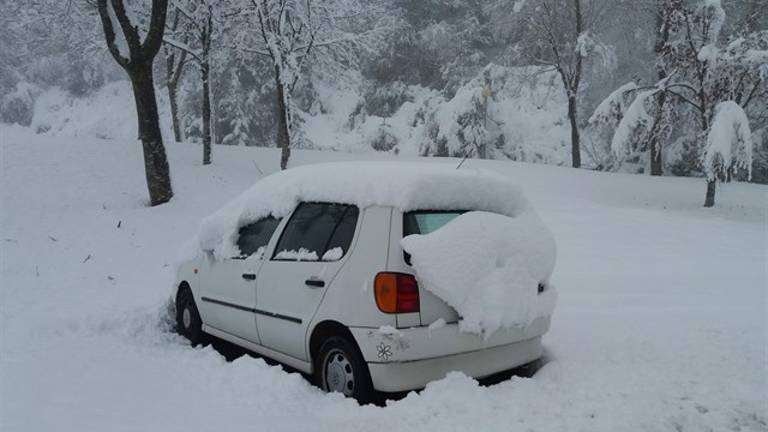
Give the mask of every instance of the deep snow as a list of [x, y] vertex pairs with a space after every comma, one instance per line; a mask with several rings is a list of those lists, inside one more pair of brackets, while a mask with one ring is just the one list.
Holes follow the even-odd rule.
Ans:
[[[500, 328], [527, 327], [537, 318], [551, 316], [556, 302], [556, 291], [549, 281], [555, 265], [556, 247], [551, 233], [532, 208], [528, 209], [513, 217], [481, 211], [471, 211], [458, 216], [439, 229], [427, 234], [414, 234], [400, 240], [404, 250], [409, 253], [421, 286], [429, 290], [455, 309], [460, 317], [459, 324], [460, 331], [478, 334], [488, 337]], [[546, 288], [539, 292], [539, 285]], [[467, 208], [457, 206], [452, 209]]]
[[[213, 167], [200, 166], [201, 148], [186, 144], [168, 145], [176, 195], [168, 205], [148, 209], [139, 144], [135, 142], [33, 135], [29, 130], [0, 126], [2, 169], [0, 185], [0, 431], [283, 430], [390, 431], [394, 430], [573, 431], [765, 431], [768, 387], [766, 309], [768, 187], [752, 184], [730, 184], [719, 187], [717, 208], [702, 209], [704, 180], [618, 175], [518, 163], [468, 161], [465, 165], [499, 171], [521, 185], [558, 242], [558, 263], [551, 281], [560, 289], [559, 304], [544, 342], [552, 360], [532, 378], [517, 378], [487, 388], [457, 373], [386, 407], [360, 406], [340, 396], [324, 394], [297, 375], [245, 356], [229, 364], [212, 348], [192, 349], [179, 337], [159, 330], [156, 317], [171, 288], [173, 260], [184, 243], [197, 232], [199, 221], [259, 179], [259, 169], [271, 172], [279, 163], [276, 149], [215, 147]], [[351, 154], [296, 151], [293, 164], [361, 158]], [[430, 162], [456, 164], [458, 160], [434, 160]]]
[[[407, 162], [372, 162], [312, 164], [274, 173], [265, 177], [210, 216], [203, 219], [198, 236], [199, 249], [212, 251], [217, 258], [222, 259], [240, 254], [236, 245], [238, 229], [269, 215], [279, 218], [287, 216], [299, 202], [333, 202], [357, 205], [362, 208], [373, 205], [393, 206], [404, 211], [423, 209], [474, 209], [492, 211], [514, 217], [526, 208], [528, 204], [518, 186], [496, 173], [470, 169], [457, 170], [449, 167]], [[315, 251], [305, 250], [304, 254], [300, 251], [287, 251], [285, 258], [299, 254], [306, 260], [318, 260]]]

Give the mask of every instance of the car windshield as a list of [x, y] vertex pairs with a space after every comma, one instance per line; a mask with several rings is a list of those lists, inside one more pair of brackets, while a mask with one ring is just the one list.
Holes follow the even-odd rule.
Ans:
[[409, 212], [404, 214], [403, 229], [403, 233], [404, 237], [413, 234], [428, 234], [435, 231], [465, 212], [464, 210], [453, 210], [449, 211], [417, 211]]

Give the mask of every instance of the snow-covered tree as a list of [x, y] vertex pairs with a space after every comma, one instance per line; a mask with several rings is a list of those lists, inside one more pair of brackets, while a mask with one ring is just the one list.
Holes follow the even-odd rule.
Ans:
[[[180, 121], [178, 93], [184, 71], [188, 61], [187, 54], [187, 50], [177, 48], [167, 43], [163, 45], [166, 62], [165, 67], [165, 82], [168, 92], [170, 111], [175, 142], [179, 142], [183, 141], [183, 128]], [[166, 38], [178, 40], [186, 46], [189, 42], [189, 36], [183, 27], [189, 25], [181, 20], [181, 13], [173, 7], [170, 12], [171, 18], [168, 23], [166, 31]]]
[[305, 71], [305, 65], [310, 58], [316, 63], [355, 64], [360, 49], [370, 48], [378, 37], [378, 33], [381, 29], [375, 21], [366, 27], [359, 26], [359, 21], [364, 21], [376, 13], [376, 3], [353, 0], [246, 0], [246, 4], [250, 6], [257, 31], [256, 37], [246, 35], [240, 47], [243, 51], [260, 55], [270, 59], [274, 72], [276, 103], [278, 115], [277, 134], [277, 144], [281, 151], [281, 168], [286, 169], [295, 132], [291, 129], [294, 121], [292, 93]]
[[164, 40], [166, 45], [174, 48], [189, 56], [199, 67], [202, 91], [201, 120], [202, 125], [203, 165], [211, 164], [212, 136], [212, 110], [211, 91], [212, 45], [221, 34], [224, 20], [227, 14], [224, 9], [229, 3], [222, 0], [175, 0], [172, 4], [173, 12], [177, 15], [173, 18], [181, 17], [183, 24], [173, 23], [175, 32], [166, 36]]
[[[585, 150], [596, 166], [602, 169], [613, 165], [614, 154], [612, 140], [613, 133], [620, 124], [631, 104], [638, 87], [639, 86], [633, 81], [623, 85], [609, 94], [596, 108], [587, 123], [587, 131], [599, 142], [609, 142], [611, 146], [585, 146]], [[624, 149], [629, 150], [632, 146], [627, 143], [616, 144]]]
[[525, 5], [527, 9], [525, 23], [530, 34], [523, 54], [533, 63], [552, 67], [558, 72], [568, 99], [568, 116], [571, 132], [571, 147], [572, 167], [581, 167], [581, 150], [579, 124], [579, 96], [582, 85], [583, 75], [586, 61], [593, 59], [610, 68], [615, 61], [612, 50], [600, 41], [597, 35], [597, 26], [601, 21], [601, 17], [608, 8], [608, 3], [600, 0], [537, 0]]
[[248, 145], [252, 138], [250, 119], [251, 117], [247, 111], [251, 106], [250, 102], [255, 98], [254, 91], [241, 91], [244, 88], [236, 71], [232, 70], [229, 75], [229, 83], [230, 89], [226, 93], [226, 97], [222, 98], [220, 102], [220, 120], [225, 122], [227, 127], [227, 132], [221, 139], [221, 143], [225, 145]]
[[[719, 0], [695, 0], [692, 4], [677, 0], [658, 0], [663, 14], [661, 32], [668, 32], [657, 41], [655, 51], [659, 57], [657, 64], [659, 80], [652, 85], [638, 88], [634, 101], [626, 110], [616, 128], [612, 141], [612, 148], [618, 155], [634, 149], [648, 153], [652, 174], [661, 174], [661, 167], [654, 167], [661, 159], [661, 148], [672, 133], [672, 118], [679, 118], [687, 121], [680, 121], [674, 133], [681, 137], [688, 136], [699, 142], [693, 148], [705, 148], [703, 141], [710, 130], [716, 106], [723, 101], [732, 101], [746, 111], [765, 91], [765, 77], [768, 72], [768, 32], [762, 31], [725, 35], [722, 30], [726, 24], [725, 12]], [[714, 194], [714, 183], [710, 182], [709, 188]]]
[[709, 131], [707, 135], [707, 140], [703, 163], [704, 170], [708, 183], [707, 192], [705, 202], [705, 207], [711, 207], [715, 205], [716, 181], [729, 181], [740, 171], [745, 171], [748, 178], [751, 177], [752, 159], [752, 134], [747, 116], [741, 106], [733, 101], [726, 101], [718, 104], [715, 110], [715, 114]]
[[135, 4], [127, 4], [122, 0], [98, 0], [97, 4], [108, 49], [115, 60], [127, 73], [132, 83], [138, 118], [138, 135], [143, 146], [145, 170], [151, 205], [158, 205], [169, 201], [173, 195], [168, 164], [160, 128], [154, 85], [153, 70], [154, 59], [161, 47], [166, 23], [168, 0], [152, 0], [150, 19], [145, 25], [138, 19], [130, 17], [137, 15], [132, 8]]

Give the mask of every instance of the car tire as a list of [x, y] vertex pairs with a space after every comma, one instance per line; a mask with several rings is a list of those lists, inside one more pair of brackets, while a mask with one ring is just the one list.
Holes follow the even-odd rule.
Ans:
[[355, 399], [362, 405], [371, 402], [375, 393], [372, 384], [368, 366], [355, 344], [346, 338], [339, 336], [329, 337], [321, 346], [316, 359], [315, 378], [319, 386], [326, 392], [338, 392]]
[[178, 333], [186, 337], [194, 347], [203, 343], [204, 338], [204, 334], [202, 330], [202, 322], [192, 294], [189, 289], [185, 289], [179, 292], [176, 303], [176, 321]]

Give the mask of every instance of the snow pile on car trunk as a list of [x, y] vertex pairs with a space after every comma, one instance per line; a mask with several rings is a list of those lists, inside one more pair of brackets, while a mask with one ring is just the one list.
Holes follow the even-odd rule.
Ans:
[[377, 162], [341, 162], [309, 165], [282, 171], [265, 177], [217, 212], [203, 220], [198, 236], [199, 249], [212, 252], [217, 259], [224, 259], [238, 254], [236, 239], [239, 228], [264, 217], [271, 215], [277, 218], [287, 216], [299, 202], [330, 202], [357, 205], [360, 209], [374, 205], [393, 206], [403, 211], [426, 209], [442, 210], [470, 209], [487, 211], [515, 217], [527, 208], [527, 203], [520, 189], [508, 179], [495, 173], [477, 170], [460, 169], [429, 163]]
[[501, 327], [526, 327], [536, 318], [551, 315], [556, 301], [556, 291], [548, 282], [554, 268], [556, 252], [553, 236], [531, 207], [513, 217], [481, 211], [472, 211], [459, 216], [438, 230], [425, 235], [411, 235], [401, 240], [404, 250], [411, 255], [412, 264], [423, 287], [441, 298], [458, 312], [461, 317], [459, 324], [461, 331], [488, 336]]

